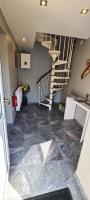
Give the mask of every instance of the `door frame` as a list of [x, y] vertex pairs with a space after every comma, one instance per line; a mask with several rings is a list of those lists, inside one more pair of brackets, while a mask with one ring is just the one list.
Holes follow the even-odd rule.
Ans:
[[1, 109], [2, 107], [1, 111], [2, 111], [1, 117], [0, 119], [1, 119], [0, 123], [2, 128], [1, 131], [1, 143], [2, 141], [1, 146], [2, 144], [1, 148], [3, 155], [3, 160], [4, 170], [6, 171], [1, 171], [1, 177], [3, 173], [5, 173], [4, 184], [3, 182], [4, 186], [2, 188], [3, 193], [1, 195], [3, 199], [0, 200], [4, 200], [6, 195], [6, 191], [7, 187], [9, 174], [10, 166], [9, 150], [8, 140], [7, 129], [6, 116], [4, 104], [3, 98], [4, 99], [3, 87], [2, 72], [1, 55], [0, 57], [0, 79], [1, 95]]

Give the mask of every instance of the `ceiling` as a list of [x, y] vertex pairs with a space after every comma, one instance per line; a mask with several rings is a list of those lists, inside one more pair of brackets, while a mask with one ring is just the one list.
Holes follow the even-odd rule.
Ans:
[[[80, 38], [89, 38], [90, 36], [90, 13], [89, 11], [87, 15], [81, 15], [80, 12], [83, 8], [90, 8], [90, 0], [48, 0], [48, 4], [47, 7], [44, 7], [40, 6], [40, 0], [0, 0], [0, 5], [5, 18], [18, 45], [21, 46], [25, 46], [32, 47], [35, 39], [35, 36], [36, 32], [44, 32], [62, 35], [65, 35]], [[26, 42], [22, 42], [22, 41], [23, 36], [24, 37], [26, 38]]]

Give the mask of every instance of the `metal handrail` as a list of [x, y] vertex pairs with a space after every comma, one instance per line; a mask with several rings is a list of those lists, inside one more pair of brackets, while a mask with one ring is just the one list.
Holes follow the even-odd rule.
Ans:
[[38, 85], [40, 81], [48, 74], [52, 71], [52, 68], [44, 74], [38, 79], [37, 83]]

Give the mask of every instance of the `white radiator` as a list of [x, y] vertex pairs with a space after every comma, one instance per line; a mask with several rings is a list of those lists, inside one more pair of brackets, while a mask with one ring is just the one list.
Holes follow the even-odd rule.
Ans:
[[22, 88], [20, 87], [16, 90], [15, 94], [17, 98], [17, 102], [16, 111], [20, 111], [21, 106], [22, 102]]

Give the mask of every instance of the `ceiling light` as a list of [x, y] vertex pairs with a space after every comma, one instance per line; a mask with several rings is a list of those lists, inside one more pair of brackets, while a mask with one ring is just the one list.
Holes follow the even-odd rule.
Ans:
[[47, 6], [47, 0], [40, 0], [40, 5], [43, 6]]
[[90, 9], [85, 9], [85, 8], [81, 10], [80, 14], [87, 14], [89, 10]]
[[26, 40], [26, 38], [24, 36], [22, 40], [24, 43]]

